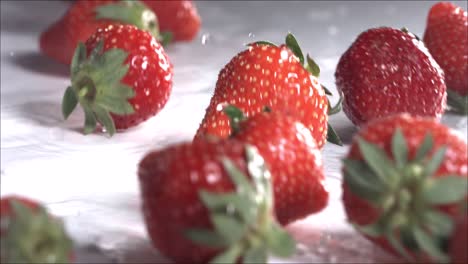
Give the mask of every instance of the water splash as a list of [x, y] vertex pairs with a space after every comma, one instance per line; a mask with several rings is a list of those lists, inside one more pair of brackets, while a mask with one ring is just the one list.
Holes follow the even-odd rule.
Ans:
[[211, 39], [211, 35], [208, 33], [206, 33], [202, 35], [201, 40], [202, 45], [207, 45], [207, 44]]
[[248, 34], [249, 39], [250, 38], [254, 38], [255, 36], [255, 34], [251, 32]]

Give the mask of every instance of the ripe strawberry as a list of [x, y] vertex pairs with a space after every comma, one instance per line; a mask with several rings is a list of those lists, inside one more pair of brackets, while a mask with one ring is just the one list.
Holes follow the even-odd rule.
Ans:
[[72, 259], [72, 242], [68, 237], [61, 221], [52, 217], [47, 213], [46, 209], [35, 201], [23, 197], [15, 196], [8, 196], [0, 198], [0, 219], [1, 223], [0, 230], [1, 247], [0, 258], [2, 263], [69, 263]]
[[70, 64], [75, 50], [78, 44], [87, 40], [97, 29], [113, 23], [132, 24], [143, 30], [149, 31], [154, 37], [159, 37], [157, 19], [154, 13], [140, 1], [93, 0], [81, 0], [73, 3], [64, 16], [53, 24], [40, 35], [40, 49], [46, 55], [64, 64]]
[[468, 38], [467, 34], [468, 30], [467, 12], [454, 4], [447, 2], [440, 2], [432, 6], [429, 13], [427, 21], [427, 26], [424, 35], [424, 42], [431, 54], [445, 72], [445, 79], [448, 89], [448, 101], [449, 105], [459, 112], [468, 114], [468, 58], [467, 54], [468, 50]]
[[293, 118], [281, 112], [261, 112], [247, 119], [240, 110], [232, 106], [228, 106], [224, 110], [230, 118], [234, 131], [232, 137], [245, 143], [255, 146], [268, 164], [271, 172], [275, 198], [275, 210], [278, 221], [283, 225], [293, 222], [325, 208], [328, 202], [328, 193], [322, 184], [325, 180], [320, 150], [310, 132], [304, 125]]
[[[192, 143], [184, 143], [147, 154], [140, 163], [138, 172], [142, 197], [144, 217], [147, 229], [154, 245], [162, 254], [178, 263], [206, 263], [210, 260], [214, 263], [234, 263], [240, 258], [246, 263], [266, 263], [267, 251], [282, 257], [290, 255], [294, 249], [294, 242], [276, 221], [273, 215], [273, 192], [270, 180], [271, 176], [263, 160], [254, 147], [244, 146], [241, 142], [233, 140], [217, 142], [199, 140]], [[252, 182], [246, 177], [247, 173]]]
[[465, 214], [458, 218], [454, 229], [452, 237], [450, 240], [450, 253], [451, 263], [468, 263], [468, 252], [466, 248], [468, 244], [468, 217], [465, 212]]
[[80, 44], [77, 49], [71, 65], [71, 86], [67, 88], [63, 99], [62, 110], [65, 120], [74, 109], [79, 102], [85, 112], [85, 134], [93, 132], [97, 122], [101, 123], [112, 137], [116, 129], [124, 129], [135, 126], [156, 114], [164, 107], [170, 95], [172, 87], [173, 68], [163, 48], [152, 35], [131, 25], [109, 25], [108, 27], [100, 28], [87, 40], [86, 45]]
[[466, 142], [451, 130], [439, 123], [434, 119], [411, 116], [407, 114], [398, 114], [370, 122], [363, 128], [354, 139], [349, 154], [344, 161], [343, 202], [349, 221], [362, 233], [389, 251], [405, 257], [412, 261], [417, 259], [426, 261], [430, 260], [443, 262], [449, 260], [442, 246], [450, 236], [453, 228], [453, 220], [460, 212], [459, 202], [466, 201], [467, 196], [468, 162]]
[[293, 35], [289, 34], [286, 38], [286, 45], [277, 46], [266, 42], [258, 42], [251, 44], [247, 50], [240, 52], [220, 71], [214, 94], [206, 111], [205, 116], [197, 132], [196, 138], [210, 135], [225, 138], [229, 136], [231, 131], [228, 118], [222, 111], [223, 105], [228, 104], [234, 105], [243, 111], [248, 117], [260, 112], [264, 107], [268, 107], [274, 111], [279, 111], [296, 116], [311, 132], [320, 148], [324, 145], [327, 134], [327, 124], [329, 107], [327, 97], [318, 80], [319, 70], [314, 61], [307, 55], [307, 66], [303, 66], [305, 59], [299, 46]]
[[195, 38], [200, 28], [201, 20], [196, 8], [195, 3], [189, 0], [172, 0], [168, 1], [160, 0], [143, 0], [144, 3], [155, 12], [158, 18], [159, 25], [161, 32], [169, 32], [173, 35], [173, 39], [177, 41], [190, 41]]
[[440, 118], [444, 111], [446, 103], [446, 89], [442, 71], [421, 42], [417, 40], [415, 36], [403, 30], [382, 27], [371, 29], [360, 34], [356, 40], [342, 56], [339, 61], [335, 74], [337, 88], [344, 93], [343, 110], [354, 124], [361, 125], [373, 119], [387, 116], [396, 113], [408, 112], [413, 115], [422, 116], [428, 116]]

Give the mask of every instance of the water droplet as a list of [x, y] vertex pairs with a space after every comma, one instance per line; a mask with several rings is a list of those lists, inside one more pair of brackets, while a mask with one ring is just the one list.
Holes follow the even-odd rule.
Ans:
[[142, 65], [141, 66], [143, 70], [146, 70], [147, 68], [148, 62], [147, 61], [143, 61]]
[[13, 51], [8, 54], [12, 57], [16, 56], [15, 55], [15, 53]]
[[211, 184], [212, 184], [218, 181], [219, 179], [219, 175], [218, 175], [214, 173], [211, 173], [207, 175], [207, 182]]
[[211, 37], [209, 33], [206, 33], [202, 35], [201, 40], [202, 45], [206, 45], [210, 40]]
[[248, 34], [249, 39], [250, 38], [254, 38], [255, 36], [255, 34], [251, 32]]

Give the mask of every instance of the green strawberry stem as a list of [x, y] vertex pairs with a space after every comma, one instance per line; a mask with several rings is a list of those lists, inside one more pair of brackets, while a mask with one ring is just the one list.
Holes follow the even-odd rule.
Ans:
[[[314, 76], [319, 78], [320, 74], [320, 68], [318, 64], [307, 54], [305, 58], [301, 48], [293, 34], [288, 33], [285, 40], [286, 45], [294, 54], [298, 58], [300, 62], [306, 70], [310, 72]], [[344, 145], [339, 136], [329, 123], [328, 124], [327, 140], [328, 142], [341, 146]], [[327, 98], [329, 108], [328, 111], [328, 115], [333, 115], [339, 113], [341, 110], [341, 106], [343, 99], [343, 95], [340, 91], [339, 100], [336, 105], [332, 107], [329, 99]], [[278, 47], [275, 44], [267, 41], [259, 41], [247, 44], [247, 46], [258, 45], [268, 45]], [[333, 96], [329, 89], [322, 85], [321, 86], [326, 95]]]
[[2, 216], [2, 228], [5, 223], [6, 229], [5, 233], [1, 237], [1, 252], [0, 254], [2, 263], [68, 263], [71, 261], [72, 247], [72, 242], [66, 233], [63, 225], [60, 220], [51, 218], [44, 207], [40, 207], [35, 209], [31, 209], [16, 201], [11, 201], [10, 204], [13, 214], [5, 219]]
[[232, 193], [213, 193], [202, 190], [199, 192], [201, 200], [210, 212], [210, 218], [215, 230], [193, 229], [187, 230], [186, 235], [196, 243], [214, 248], [221, 248], [225, 250], [210, 261], [213, 263], [236, 263], [240, 259], [245, 263], [267, 263], [268, 252], [280, 257], [287, 257], [294, 253], [295, 243], [293, 239], [276, 221], [273, 216], [273, 192], [270, 173], [265, 162], [255, 147], [247, 145], [245, 149], [248, 172], [251, 180], [238, 169], [230, 159], [222, 158], [222, 165], [236, 187]]
[[134, 25], [140, 29], [146, 31], [150, 32], [154, 37], [163, 43], [168, 44], [172, 38], [171, 35], [166, 34], [160, 34], [159, 30], [159, 26], [157, 17], [155, 13], [141, 1], [133, 0], [122, 0], [118, 2], [100, 6], [96, 8], [96, 19], [106, 19], [124, 23]]
[[468, 115], [468, 94], [467, 96], [463, 96], [454, 91], [447, 89], [447, 101], [449, 108], [449, 109], [458, 114], [463, 115]]
[[103, 43], [102, 39], [88, 57], [86, 53], [86, 48], [84, 44], [80, 43], [75, 52], [71, 65], [71, 80], [72, 84], [66, 90], [62, 102], [62, 112], [65, 119], [70, 115], [79, 103], [83, 109], [85, 114], [85, 119], [84, 134], [92, 133], [96, 128], [97, 123], [102, 124], [111, 137], [116, 131], [115, 125], [110, 113], [118, 115], [126, 115], [134, 113], [133, 107], [127, 100], [135, 96], [134, 90], [130, 87], [120, 82], [128, 72], [129, 66], [123, 64], [128, 54], [124, 51], [116, 48], [103, 52]]
[[455, 204], [467, 198], [467, 178], [459, 175], [443, 175], [436, 177], [432, 177], [442, 163], [447, 149], [441, 146], [430, 158], [429, 152], [433, 147], [433, 137], [428, 133], [413, 159], [408, 158], [408, 145], [399, 127], [392, 137], [392, 158], [388, 157], [382, 149], [360, 138], [358, 144], [364, 160], [344, 159], [344, 181], [352, 193], [372, 204], [380, 212], [381, 216], [375, 223], [365, 226], [353, 225], [361, 232], [372, 237], [385, 237], [396, 250], [410, 261], [414, 261], [407, 250], [415, 252], [423, 252], [440, 262], [448, 262], [448, 257], [442, 248], [442, 244], [451, 234], [453, 227], [453, 219], [435, 208], [440, 205]]

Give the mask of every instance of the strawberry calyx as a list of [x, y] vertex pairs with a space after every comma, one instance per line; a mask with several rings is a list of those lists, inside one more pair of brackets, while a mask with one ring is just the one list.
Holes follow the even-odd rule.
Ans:
[[[380, 216], [374, 223], [363, 226], [353, 224], [359, 231], [371, 237], [385, 237], [398, 253], [410, 261], [414, 261], [414, 257], [409, 252], [425, 253], [439, 262], [445, 262], [449, 260], [444, 248], [444, 242], [450, 237], [453, 227], [453, 219], [449, 216], [435, 208], [442, 205], [456, 204], [467, 197], [467, 178], [459, 175], [441, 175], [437, 177], [432, 177], [442, 163], [446, 152], [446, 147], [442, 147], [436, 150], [431, 157], [429, 153], [433, 147], [433, 137], [428, 133], [412, 160], [408, 158], [408, 145], [399, 127], [392, 137], [391, 147], [393, 159], [387, 156], [383, 150], [361, 138], [358, 138], [358, 145], [364, 160], [344, 159], [344, 181], [352, 193], [373, 205], [379, 211]], [[424, 256], [421, 254], [415, 254], [418, 258]]]
[[273, 216], [273, 191], [271, 181], [271, 175], [264, 160], [255, 147], [246, 144], [245, 150], [248, 172], [251, 180], [238, 169], [230, 159], [222, 157], [222, 165], [234, 184], [235, 190], [229, 193], [213, 193], [202, 190], [198, 193], [204, 205], [209, 209], [210, 218], [215, 230], [195, 229], [186, 230], [186, 236], [196, 243], [213, 248], [224, 248], [224, 251], [212, 259], [210, 263], [236, 263], [239, 259], [244, 263], [267, 263], [268, 252], [280, 257], [290, 256], [295, 251], [295, 241], [278, 223]]
[[156, 14], [146, 5], [142, 2], [137, 0], [122, 0], [118, 2], [99, 6], [95, 9], [96, 13], [96, 19], [107, 19], [133, 25], [142, 30], [147, 31], [153, 35], [158, 40], [165, 45], [170, 42], [172, 38], [172, 34], [167, 32], [163, 33], [159, 32], [159, 23]]
[[32, 209], [15, 200], [9, 201], [12, 212], [11, 216], [2, 216], [1, 228], [2, 232], [1, 241], [1, 252], [0, 254], [2, 263], [69, 263], [72, 250], [72, 242], [66, 233], [62, 222], [57, 219], [51, 218], [44, 207], [40, 207]]
[[449, 107], [449, 109], [455, 113], [462, 115], [468, 115], [468, 94], [467, 96], [463, 96], [453, 90], [447, 89], [447, 103]]
[[[318, 64], [311, 58], [308, 53], [305, 57], [299, 44], [294, 35], [290, 33], [288, 33], [285, 40], [286, 45], [293, 53], [298, 59], [302, 66], [314, 77], [319, 78], [320, 74], [320, 68]], [[344, 144], [338, 135], [328, 121], [327, 126], [327, 141], [334, 144], [341, 146]], [[327, 96], [328, 108], [328, 115], [330, 116], [336, 114], [340, 112], [342, 108], [342, 103], [344, 96], [342, 92], [339, 92], [339, 99], [335, 106], [332, 106], [328, 97]], [[247, 46], [260, 45], [267, 45], [277, 47], [277, 45], [273, 43], [266, 41], [257, 41], [252, 43], [247, 44]], [[325, 87], [324, 85], [320, 84], [326, 95], [333, 96], [330, 90]]]
[[71, 85], [65, 91], [62, 102], [62, 114], [66, 120], [79, 103], [84, 111], [85, 117], [84, 134], [92, 133], [95, 129], [98, 122], [103, 126], [111, 137], [116, 131], [115, 125], [110, 113], [118, 115], [126, 115], [134, 113], [134, 108], [127, 100], [135, 96], [135, 92], [131, 87], [124, 84], [121, 81], [129, 70], [129, 66], [123, 63], [128, 55], [124, 50], [115, 48], [103, 52], [103, 41], [101, 40], [89, 55], [86, 54], [86, 48], [83, 43], [79, 43], [72, 60], [71, 67]]
[[[227, 105], [223, 107], [223, 112], [228, 116], [230, 123], [229, 122], [231, 129], [231, 136], [235, 135], [239, 132], [240, 128], [240, 124], [241, 122], [246, 120], [246, 118], [244, 114], [240, 109], [233, 105]], [[270, 109], [266, 107], [265, 106], [264, 111], [270, 111]]]

